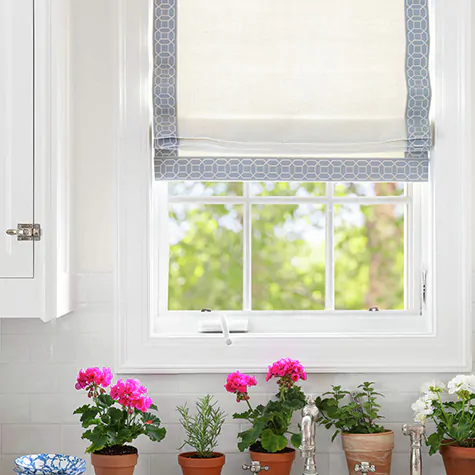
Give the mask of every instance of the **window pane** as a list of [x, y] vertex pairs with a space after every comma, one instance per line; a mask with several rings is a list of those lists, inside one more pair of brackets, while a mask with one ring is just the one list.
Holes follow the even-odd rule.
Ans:
[[303, 182], [304, 183], [294, 182], [253, 182], [251, 185], [251, 194], [255, 196], [296, 196], [300, 197], [315, 196], [323, 196], [325, 193], [325, 184], [321, 183]]
[[253, 205], [252, 210], [252, 304], [253, 310], [322, 310], [325, 305], [325, 229], [324, 206], [320, 205]]
[[381, 310], [404, 309], [404, 205], [381, 204], [368, 206], [350, 205], [335, 205], [335, 309], [366, 310], [376, 305]]
[[243, 207], [230, 205], [194, 205], [174, 204], [170, 207], [169, 222], [170, 257], [169, 268], [169, 310], [199, 310], [203, 308], [210, 308], [214, 310], [241, 310], [243, 293], [242, 238]]
[[335, 196], [340, 196], [351, 197], [357, 196], [364, 197], [387, 196], [400, 196], [404, 195], [405, 189], [405, 185], [402, 183], [363, 183], [337, 183], [335, 186]]
[[217, 196], [237, 196], [242, 195], [242, 190], [243, 186], [242, 182], [209, 182], [187, 181], [178, 181], [174, 182], [169, 182], [168, 186], [169, 188], [169, 194], [175, 196], [194, 196], [198, 197]]

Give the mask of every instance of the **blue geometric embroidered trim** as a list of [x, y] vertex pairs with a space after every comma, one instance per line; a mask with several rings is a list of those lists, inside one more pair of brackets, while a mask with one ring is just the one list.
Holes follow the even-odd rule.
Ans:
[[327, 159], [249, 158], [236, 157], [238, 158], [161, 158], [156, 160], [155, 175], [156, 180], [237, 181], [303, 181], [322, 182], [335, 181], [339, 182], [346, 181], [419, 182], [428, 181], [429, 164], [427, 159], [361, 159], [335, 158]]
[[429, 152], [432, 143], [431, 136], [431, 128], [429, 116], [431, 101], [431, 85], [429, 71], [430, 38], [428, 0], [406, 0], [405, 5], [406, 33], [407, 42], [406, 51], [406, 71], [407, 93], [406, 116], [407, 140], [407, 156], [419, 156], [423, 152]]
[[178, 137], [177, 122], [177, 85], [176, 80], [177, 76], [176, 19], [176, 0], [156, 0], [154, 11], [154, 28], [153, 32], [154, 58], [153, 90], [154, 112], [154, 145], [157, 158], [177, 156]]

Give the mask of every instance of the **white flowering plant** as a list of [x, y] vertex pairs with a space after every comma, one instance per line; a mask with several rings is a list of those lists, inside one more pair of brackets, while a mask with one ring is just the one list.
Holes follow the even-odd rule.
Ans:
[[431, 455], [436, 453], [442, 445], [455, 445], [460, 447], [475, 448], [475, 375], [458, 375], [445, 385], [442, 381], [433, 381], [425, 384], [421, 389], [422, 395], [412, 406], [415, 421], [424, 424], [429, 420], [435, 422], [436, 430], [426, 440]]

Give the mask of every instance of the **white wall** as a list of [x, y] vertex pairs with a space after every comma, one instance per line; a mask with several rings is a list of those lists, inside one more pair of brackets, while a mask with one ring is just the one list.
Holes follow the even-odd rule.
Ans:
[[[0, 475], [11, 473], [13, 459], [20, 454], [48, 451], [83, 455], [86, 444], [81, 439], [81, 429], [72, 411], [85, 402], [86, 396], [74, 390], [75, 376], [79, 368], [91, 365], [108, 365], [112, 364], [113, 330], [112, 293], [110, 274], [113, 269], [113, 128], [114, 74], [112, 21], [116, 0], [73, 0], [73, 60], [75, 123], [74, 212], [74, 263], [77, 273], [89, 275], [78, 279], [78, 311], [60, 320], [47, 325], [35, 320], [1, 320], [0, 389], [0, 442], [1, 452]], [[223, 389], [225, 375], [168, 375], [140, 377], [160, 407], [160, 415], [169, 432], [167, 438], [161, 444], [153, 444], [144, 439], [139, 440], [140, 462], [137, 475], [173, 475], [181, 473], [176, 463], [177, 449], [181, 444], [181, 429], [177, 424], [176, 405], [208, 393], [215, 394], [229, 415], [239, 407]], [[435, 375], [409, 374], [387, 375], [338, 374], [334, 375], [311, 375], [304, 388], [307, 393], [321, 393], [335, 383], [352, 387], [365, 380], [375, 381], [379, 389], [386, 394], [383, 407], [387, 427], [395, 430], [396, 436], [393, 475], [407, 474], [409, 463], [409, 442], [400, 435], [400, 425], [411, 420], [410, 404], [416, 398], [420, 384]], [[319, 428], [318, 467], [320, 475], [344, 475], [346, 471], [339, 441], [331, 445], [328, 433]], [[235, 439], [240, 425], [230, 419], [224, 428], [220, 449], [228, 455], [224, 475], [241, 474], [240, 466], [248, 457], [237, 452]], [[439, 455], [426, 459], [425, 474], [442, 475], [444, 472]], [[261, 384], [255, 392], [259, 400], [266, 400], [276, 391], [272, 384]], [[294, 466], [294, 474], [301, 473], [302, 462], [298, 460]], [[451, 375], [436, 375], [444, 379]]]

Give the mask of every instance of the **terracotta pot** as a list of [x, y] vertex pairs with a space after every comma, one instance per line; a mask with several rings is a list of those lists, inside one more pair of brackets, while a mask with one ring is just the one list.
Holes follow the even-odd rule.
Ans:
[[196, 455], [196, 452], [186, 452], [178, 455], [178, 462], [182, 469], [183, 475], [220, 475], [222, 468], [225, 463], [225, 455], [217, 452], [212, 453], [216, 456], [212, 458], [194, 458], [189, 456]]
[[94, 467], [95, 473], [97, 475], [132, 475], [136, 464], [137, 464], [138, 454], [115, 455], [107, 455], [91, 454], [91, 462]]
[[[475, 448], [467, 448], [454, 445], [443, 445], [440, 449], [447, 475], [471, 475], [475, 473]], [[444, 441], [446, 444], [448, 441]]]
[[251, 460], [255, 461], [259, 461], [262, 466], [268, 466], [269, 470], [266, 472], [261, 472], [271, 475], [289, 475], [292, 467], [293, 462], [295, 458], [295, 449], [290, 449], [292, 450], [287, 452], [281, 453], [266, 453], [250, 451]]
[[349, 474], [352, 475], [355, 473], [355, 465], [361, 462], [368, 462], [372, 465], [376, 465], [376, 475], [390, 475], [392, 451], [394, 446], [394, 435], [393, 430], [381, 433], [373, 434], [342, 434], [342, 444], [346, 455]]

